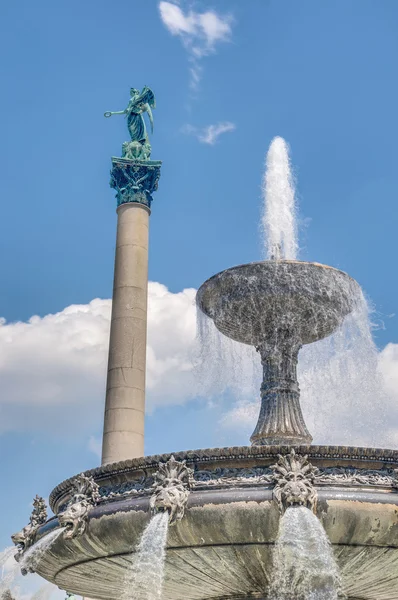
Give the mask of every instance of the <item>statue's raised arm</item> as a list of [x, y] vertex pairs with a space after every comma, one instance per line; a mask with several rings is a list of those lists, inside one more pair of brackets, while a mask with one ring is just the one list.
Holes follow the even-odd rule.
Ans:
[[148, 86], [144, 86], [141, 92], [135, 88], [130, 88], [130, 100], [125, 110], [113, 112], [109, 111], [104, 113], [105, 118], [117, 114], [125, 114], [127, 117], [127, 124], [130, 135], [131, 141], [123, 144], [123, 155], [125, 158], [145, 160], [150, 159], [151, 147], [147, 133], [143, 113], [147, 112], [151, 127], [151, 132], [153, 132], [153, 121], [152, 108], [156, 108], [156, 102], [154, 93]]

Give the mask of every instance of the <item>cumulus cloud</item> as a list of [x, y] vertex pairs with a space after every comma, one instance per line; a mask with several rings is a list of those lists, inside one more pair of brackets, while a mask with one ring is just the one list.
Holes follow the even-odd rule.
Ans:
[[398, 400], [398, 344], [389, 343], [380, 353], [379, 366], [386, 387], [390, 394]]
[[203, 128], [198, 128], [191, 125], [187, 125], [183, 128], [183, 132], [190, 135], [194, 135], [200, 142], [210, 145], [214, 145], [218, 140], [219, 136], [225, 133], [234, 131], [236, 128], [235, 124], [227, 121], [228, 122], [220, 122], [216, 124], [209, 125]]
[[[111, 301], [96, 299], [86, 305], [72, 305], [60, 312], [42, 317], [32, 317], [27, 323], [0, 323], [0, 376], [2, 383], [0, 402], [0, 431], [54, 430], [59, 434], [71, 427], [86, 431], [88, 449], [100, 455], [100, 440], [89, 435], [102, 424]], [[258, 353], [248, 346], [238, 344], [220, 335], [208, 319], [199, 320], [199, 326], [202, 336], [202, 358], [197, 369], [192, 365], [197, 359], [195, 290], [190, 288], [174, 294], [160, 283], [150, 282], [148, 289], [147, 408], [150, 413], [164, 405], [181, 405], [199, 396], [229, 408], [220, 421], [223, 429], [244, 432], [248, 440], [257, 420], [260, 405], [259, 392], [261, 369]], [[380, 353], [374, 347], [365, 315], [326, 340], [305, 347], [301, 352], [299, 375], [304, 416], [316, 443], [328, 443], [393, 446], [398, 445], [398, 344], [389, 343]]]
[[[34, 316], [27, 322], [7, 323], [3, 318], [0, 322], [0, 376], [2, 383], [2, 391], [0, 401], [0, 431], [36, 429], [46, 429], [48, 425], [60, 431], [71, 424], [92, 430], [94, 419], [98, 425], [101, 421], [105, 390], [111, 301], [96, 299], [86, 305], [72, 305], [60, 312], [42, 317]], [[148, 291], [148, 331], [147, 366], [148, 410], [153, 410], [158, 405], [184, 402], [193, 394], [189, 379], [192, 367], [188, 353], [195, 340], [195, 327], [194, 290], [188, 289], [176, 294], [170, 293], [164, 285], [150, 281]], [[95, 452], [99, 452], [95, 439], [91, 439], [88, 447]]]
[[161, 20], [165, 26], [172, 35], [180, 37], [185, 48], [188, 53], [190, 63], [191, 85], [193, 89], [197, 88], [201, 78], [202, 72], [202, 67], [200, 62], [203, 57], [215, 52], [217, 43], [229, 41], [231, 34], [232, 16], [228, 14], [222, 15], [213, 10], [209, 10], [204, 12], [197, 12], [190, 10], [186, 12], [175, 2], [161, 1], [159, 4], [159, 9]]

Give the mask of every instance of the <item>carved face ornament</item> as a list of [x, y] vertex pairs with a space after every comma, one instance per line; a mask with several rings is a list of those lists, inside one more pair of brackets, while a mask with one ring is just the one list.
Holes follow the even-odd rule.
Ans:
[[150, 502], [150, 506], [153, 512], [162, 512], [166, 511], [169, 512], [170, 518], [170, 524], [182, 519], [186, 503], [189, 495], [189, 492], [180, 481], [178, 484], [171, 487], [160, 488], [151, 498]]
[[274, 467], [274, 479], [276, 484], [273, 491], [273, 495], [281, 512], [292, 506], [304, 506], [312, 510], [315, 509], [317, 494], [313, 484], [313, 478], [316, 470], [308, 461], [306, 456], [302, 456], [296, 455], [293, 448], [288, 456], [279, 456], [278, 462]]
[[305, 479], [299, 479], [287, 482], [282, 489], [282, 499], [286, 506], [306, 506], [308, 503], [311, 494], [310, 490], [311, 486], [310, 482]]
[[185, 461], [176, 461], [173, 455], [166, 463], [160, 463], [158, 472], [155, 474], [154, 491], [150, 500], [150, 507], [153, 512], [161, 512], [167, 511], [169, 514], [169, 522], [172, 524], [183, 518], [185, 509], [189, 495], [190, 482], [192, 474], [192, 470], [187, 467]]
[[71, 539], [84, 532], [86, 525], [86, 517], [90, 509], [90, 505], [87, 499], [73, 504], [67, 508], [64, 512], [58, 515], [59, 522], [62, 527], [65, 527], [64, 536], [65, 539]]
[[16, 545], [18, 552], [17, 556], [22, 554], [28, 544], [29, 535], [32, 531], [32, 526], [27, 524], [21, 531], [16, 533], [11, 536], [12, 542]]

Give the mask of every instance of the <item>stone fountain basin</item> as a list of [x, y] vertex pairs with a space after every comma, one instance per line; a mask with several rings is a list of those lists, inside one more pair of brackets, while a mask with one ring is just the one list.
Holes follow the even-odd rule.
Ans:
[[211, 318], [220, 332], [236, 341], [256, 346], [266, 339], [273, 339], [276, 331], [287, 331], [291, 340], [293, 330], [299, 344], [308, 344], [328, 336], [340, 325], [346, 315], [352, 311], [360, 296], [360, 288], [356, 281], [340, 270], [316, 263], [282, 260], [249, 263], [226, 269], [207, 280], [198, 290], [196, 302], [201, 311]]
[[[216, 449], [182, 452], [174, 455], [195, 470], [195, 480], [184, 519], [169, 528], [163, 600], [181, 600], [266, 598], [271, 569], [271, 552], [278, 532], [279, 511], [272, 497], [270, 466], [276, 462], [278, 454], [288, 454], [291, 448], [284, 446], [263, 446]], [[319, 468], [316, 484], [318, 495], [317, 514], [326, 529], [342, 572], [344, 588], [350, 600], [396, 600], [398, 596], [398, 501], [397, 480], [393, 469], [398, 467], [398, 452], [381, 449], [316, 446], [296, 447], [296, 453], [307, 454], [311, 463]], [[150, 487], [159, 462], [165, 462], [171, 457], [166, 455], [141, 458], [104, 466], [85, 473], [93, 476], [101, 488], [102, 500], [91, 512], [86, 530], [81, 536], [67, 541], [61, 535], [43, 557], [36, 570], [43, 577], [63, 589], [91, 598], [103, 600], [120, 599], [124, 576], [132, 560], [134, 549], [150, 517], [149, 510]], [[49, 498], [54, 512], [60, 511], [70, 497], [72, 480], [67, 480], [56, 487]], [[39, 529], [37, 539], [59, 526], [57, 518], [52, 518]]]

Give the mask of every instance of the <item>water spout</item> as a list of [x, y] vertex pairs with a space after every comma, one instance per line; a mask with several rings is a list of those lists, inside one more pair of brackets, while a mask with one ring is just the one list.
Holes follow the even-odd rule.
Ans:
[[25, 552], [19, 563], [22, 575], [25, 575], [30, 572], [34, 572], [39, 564], [41, 559], [64, 530], [64, 528], [60, 528], [52, 531], [43, 537]]
[[262, 224], [264, 239], [265, 258], [270, 260], [291, 259], [296, 259], [298, 247], [297, 236], [295, 191], [291, 169], [288, 145], [282, 137], [275, 137], [272, 141], [266, 157], [266, 169], [264, 175], [262, 188], [264, 201], [263, 207]]

